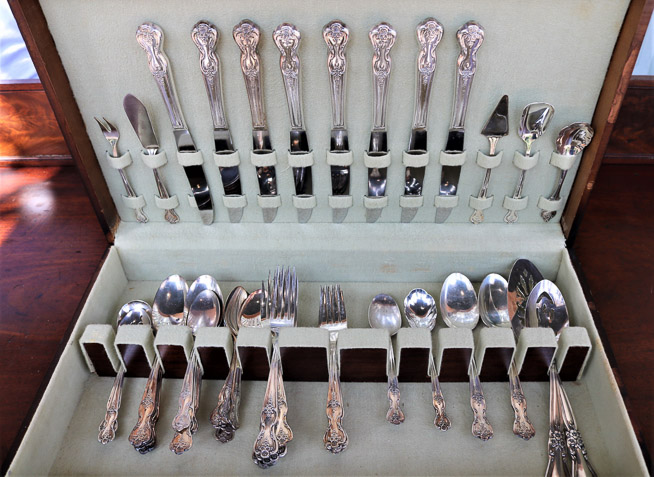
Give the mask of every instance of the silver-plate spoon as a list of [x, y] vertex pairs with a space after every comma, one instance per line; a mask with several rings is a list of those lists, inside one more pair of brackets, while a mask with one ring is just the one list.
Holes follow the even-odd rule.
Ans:
[[[423, 289], [413, 289], [407, 296], [404, 301], [405, 311], [405, 315], [410, 326], [416, 328], [428, 328], [431, 332], [436, 325], [437, 309], [435, 299]], [[445, 401], [441, 390], [435, 365], [432, 354], [430, 352], [429, 363], [429, 373], [431, 377], [432, 389], [432, 401], [436, 416], [433, 424], [442, 431], [447, 431], [451, 426], [451, 422], [445, 412]]]
[[[445, 323], [450, 327], [474, 329], [479, 319], [479, 314], [477, 296], [471, 283], [465, 275], [458, 273], [453, 273], [447, 277], [443, 285], [440, 298], [441, 309]], [[471, 356], [469, 373], [470, 401], [474, 417], [472, 428], [472, 435], [486, 442], [493, 437], [493, 429], [486, 416], [486, 402], [473, 355]]]
[[[394, 299], [390, 295], [380, 294], [374, 297], [369, 307], [368, 314], [369, 323], [372, 328], [386, 329], [392, 338], [400, 329], [402, 320], [399, 308]], [[389, 409], [386, 416], [386, 420], [393, 424], [398, 425], [404, 422], [405, 418], [400, 405], [400, 393], [397, 375], [395, 369], [395, 363], [392, 342], [389, 351], [388, 376], [388, 389]]]

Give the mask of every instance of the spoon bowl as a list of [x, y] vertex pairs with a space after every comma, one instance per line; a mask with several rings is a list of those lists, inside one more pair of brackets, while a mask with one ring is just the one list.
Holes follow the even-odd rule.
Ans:
[[195, 335], [200, 328], [205, 327], [214, 327], [218, 325], [221, 316], [220, 309], [220, 303], [217, 295], [212, 290], [205, 290], [197, 294], [189, 309], [187, 320], [187, 324]]
[[538, 282], [529, 295], [527, 302], [527, 326], [532, 327], [548, 327], [553, 329], [557, 339], [564, 328], [569, 326], [569, 316], [565, 302], [561, 292], [557, 286], [552, 282], [548, 280], [543, 280]]
[[486, 276], [482, 282], [479, 291], [479, 312], [482, 322], [489, 327], [496, 327], [511, 328], [511, 323], [508, 306], [508, 283], [502, 276], [493, 273]]
[[188, 310], [187, 299], [188, 287], [186, 281], [179, 275], [171, 275], [161, 284], [155, 295], [152, 310], [152, 314], [153, 320], [152, 324], [154, 329], [158, 330], [160, 326], [173, 325], [185, 325]]
[[240, 310], [240, 326], [247, 327], [262, 327], [262, 318], [261, 313], [263, 297], [263, 291], [260, 289], [254, 291], [247, 297]]
[[224, 320], [226, 325], [230, 330], [232, 336], [236, 337], [240, 326], [240, 319], [241, 310], [248, 296], [247, 290], [240, 286], [236, 286], [230, 293], [227, 299], [225, 309]]
[[588, 145], [591, 141], [595, 132], [589, 123], [577, 122], [565, 127], [560, 131], [556, 141], [556, 150], [558, 154], [573, 156], [580, 154]]
[[123, 305], [118, 313], [117, 322], [117, 326], [140, 324], [151, 325], [152, 321], [152, 309], [149, 304], [141, 300], [133, 300]]
[[524, 142], [526, 146], [526, 156], [531, 155], [531, 149], [532, 145], [544, 132], [553, 116], [555, 111], [553, 106], [547, 103], [541, 102], [528, 104], [523, 110], [518, 133], [521, 138]]
[[394, 299], [390, 295], [384, 294], [379, 294], [374, 297], [369, 307], [368, 314], [369, 323], [372, 328], [385, 329], [389, 331], [390, 336], [394, 336], [400, 329], [402, 320], [399, 307]]
[[404, 300], [404, 305], [405, 315], [411, 328], [427, 328], [432, 331], [435, 326], [437, 315], [437, 308], [435, 300], [428, 292], [420, 288], [416, 288], [411, 291]]
[[188, 306], [191, 306], [197, 297], [205, 290], [209, 290], [215, 293], [219, 302], [219, 323], [215, 326], [219, 326], [222, 322], [224, 307], [223, 295], [220, 287], [215, 278], [210, 275], [201, 275], [192, 283], [188, 290], [186, 299]]
[[445, 324], [449, 327], [474, 329], [479, 320], [479, 311], [476, 293], [470, 281], [465, 275], [458, 273], [453, 273], [446, 278], [443, 284], [440, 297], [440, 302], [441, 310]]

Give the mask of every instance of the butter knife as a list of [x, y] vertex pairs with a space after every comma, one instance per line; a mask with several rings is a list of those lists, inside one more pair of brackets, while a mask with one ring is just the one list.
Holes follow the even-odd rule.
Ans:
[[[392, 63], [390, 55], [390, 51], [394, 44], [397, 36], [396, 32], [389, 23], [382, 22], [372, 28], [369, 32], [369, 36], [374, 51], [372, 61], [373, 85], [373, 127], [371, 132], [368, 152], [369, 156], [381, 156], [388, 153], [386, 120], [388, 89], [388, 81], [390, 77]], [[368, 197], [381, 197], [385, 196], [387, 177], [387, 168], [368, 168]], [[379, 218], [382, 209], [367, 209], [367, 222], [374, 222]]]
[[[261, 62], [257, 49], [260, 38], [260, 28], [250, 20], [243, 20], [233, 28], [233, 37], [241, 52], [241, 67], [244, 79], [252, 117], [253, 150], [254, 154], [266, 154], [272, 152], [272, 148], [266, 119], [261, 76]], [[260, 195], [277, 195], [276, 173], [274, 166], [256, 167], [260, 191]]]
[[[307, 135], [303, 122], [302, 101], [300, 79], [301, 73], [298, 52], [301, 35], [299, 31], [293, 24], [283, 23], [276, 28], [273, 33], [273, 39], [280, 52], [280, 65], [287, 101], [291, 126], [290, 135], [290, 154], [307, 154], [310, 150]], [[311, 167], [293, 167], [296, 195], [312, 195]]]
[[[334, 20], [323, 27], [323, 36], [328, 48], [327, 66], [329, 75], [331, 95], [332, 123], [330, 146], [330, 153], [343, 153], [349, 151], [349, 141], [347, 129], [345, 125], [345, 86], [347, 61], [345, 54], [345, 50], [349, 37], [349, 30], [344, 23], [338, 20]], [[332, 165], [330, 170], [331, 174], [332, 195], [348, 195], [350, 190], [350, 166], [344, 166]], [[333, 221], [337, 223], [343, 222], [349, 209], [334, 209], [333, 211]]]
[[[461, 49], [457, 61], [455, 96], [451, 121], [445, 152], [460, 153], [464, 151], [464, 125], [469, 96], [477, 65], [476, 54], [484, 40], [485, 31], [477, 22], [471, 21], [464, 24], [457, 32], [457, 36]], [[454, 166], [442, 165], [439, 196], [456, 196], [458, 189], [458, 184], [461, 170], [461, 166]], [[443, 223], [450, 215], [452, 208], [441, 208], [436, 209], [435, 223]]]
[[[124, 98], [123, 104], [124, 110], [142, 146], [148, 155], [156, 155], [159, 151], [159, 145], [150, 120], [147, 110], [140, 100], [131, 94], [127, 94]], [[153, 168], [153, 172], [159, 195], [163, 199], [169, 199], [169, 194], [165, 185], [161, 179], [157, 168]], [[169, 223], [174, 224], [179, 222], [179, 218], [174, 209], [167, 209], [165, 212], [165, 218]]]
[[[229, 154], [234, 152], [233, 142], [226, 118], [223, 101], [220, 70], [220, 60], [214, 51], [220, 34], [214, 25], [206, 21], [200, 21], [192, 28], [191, 37], [200, 54], [200, 68], [203, 76], [208, 97], [213, 125], [214, 149], [217, 154]], [[242, 195], [238, 165], [229, 167], [219, 167], [225, 195]]]
[[[183, 116], [172, 76], [170, 72], [169, 61], [163, 50], [164, 34], [159, 26], [150, 22], [146, 22], [138, 27], [136, 34], [137, 43], [145, 50], [148, 57], [148, 65], [161, 93], [171, 121], [178, 150], [181, 153], [191, 153], [198, 152]], [[201, 165], [183, 166], [189, 181], [194, 198], [197, 204], [202, 222], [207, 225], [213, 223], [213, 208], [210, 190], [205, 174]]]

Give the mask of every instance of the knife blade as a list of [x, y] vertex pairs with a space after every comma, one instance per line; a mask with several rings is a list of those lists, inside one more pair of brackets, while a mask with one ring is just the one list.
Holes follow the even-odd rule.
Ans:
[[[457, 32], [457, 36], [461, 49], [457, 61], [455, 96], [451, 121], [445, 152], [458, 153], [464, 152], [464, 125], [469, 96], [477, 65], [476, 53], [483, 42], [485, 33], [483, 28], [477, 22], [471, 21], [464, 24]], [[458, 189], [458, 184], [461, 170], [461, 166], [453, 166], [443, 165], [442, 169], [439, 196], [456, 196]], [[450, 215], [452, 208], [441, 208], [436, 209], [436, 223], [443, 223]]]
[[[123, 104], [124, 110], [142, 146], [148, 155], [156, 155], [159, 151], [159, 145], [155, 134], [146, 108], [135, 96], [128, 94], [124, 98]], [[170, 197], [166, 187], [159, 175], [157, 168], [153, 168], [153, 172], [159, 195], [163, 199], [167, 199]], [[165, 212], [165, 218], [169, 223], [174, 224], [179, 222], [179, 218], [174, 209], [167, 209]]]
[[[437, 60], [436, 49], [443, 35], [443, 27], [435, 18], [427, 18], [417, 26], [416, 31], [418, 41], [420, 48], [417, 60], [417, 69], [414, 114], [411, 133], [407, 153], [418, 155], [427, 153], [427, 130], [429, 102]], [[422, 195], [425, 167], [407, 167], [405, 173], [405, 195]]]
[[[307, 134], [303, 124], [302, 100], [300, 79], [301, 75], [301, 65], [298, 53], [301, 35], [298, 29], [290, 23], [282, 23], [273, 32], [273, 40], [280, 52], [280, 68], [283, 80], [291, 125], [290, 138], [290, 154], [305, 154], [310, 152]], [[293, 167], [293, 173], [295, 185], [296, 196], [312, 195], [312, 188], [311, 167]], [[310, 208], [305, 210], [310, 212]]]
[[[146, 22], [138, 27], [136, 34], [137, 43], [145, 50], [148, 57], [148, 65], [151, 72], [156, 81], [165, 104], [170, 118], [178, 150], [179, 153], [190, 152], [198, 152], [183, 116], [172, 76], [170, 72], [169, 61], [163, 50], [164, 34], [159, 26], [150, 22]], [[213, 223], [213, 208], [210, 190], [205, 174], [201, 165], [183, 166], [192, 191], [193, 196], [196, 202], [202, 222], [207, 225]]]
[[[260, 28], [254, 23], [246, 18], [233, 28], [233, 37], [241, 52], [240, 62], [251, 112], [252, 122], [253, 154], [267, 154], [272, 152], [272, 148], [267, 123], [263, 98], [263, 92], [261, 74], [261, 61], [257, 49], [260, 38]], [[261, 195], [277, 195], [276, 172], [274, 166], [258, 166], [256, 170]]]
[[526, 259], [519, 259], [514, 264], [509, 275], [507, 296], [508, 300], [508, 309], [512, 327], [516, 341], [521, 331], [526, 325], [526, 317], [527, 301], [532, 290], [544, 277], [535, 265], [530, 261]]
[[[210, 106], [211, 115], [213, 124], [214, 150], [217, 154], [229, 154], [234, 152], [233, 142], [226, 118], [223, 101], [220, 66], [220, 60], [215, 51], [216, 45], [219, 37], [219, 33], [215, 25], [203, 20], [195, 24], [191, 33], [192, 39], [199, 51], [200, 65]], [[228, 167], [219, 167], [225, 195], [242, 195], [238, 165]]]
[[[382, 22], [372, 28], [369, 32], [369, 38], [373, 47], [372, 69], [373, 77], [373, 127], [371, 131], [368, 152], [369, 156], [381, 156], [388, 153], [387, 138], [386, 117], [388, 90], [388, 82], [391, 71], [391, 64], [390, 51], [394, 44], [397, 36], [396, 32], [389, 23]], [[387, 178], [387, 167], [379, 168], [368, 168], [368, 197], [385, 197]], [[367, 222], [375, 222], [381, 214], [382, 208], [366, 210]]]

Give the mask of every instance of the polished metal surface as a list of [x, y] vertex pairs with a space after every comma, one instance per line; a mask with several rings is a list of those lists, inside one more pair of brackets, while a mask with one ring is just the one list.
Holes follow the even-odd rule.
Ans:
[[[556, 150], [559, 155], [575, 156], [581, 153], [590, 143], [594, 134], [593, 128], [587, 123], [574, 123], [565, 127], [560, 131], [556, 141]], [[560, 200], [560, 193], [567, 174], [568, 170], [559, 169], [559, 173], [554, 185], [552, 193], [547, 199], [553, 201]], [[541, 216], [545, 222], [549, 222], [557, 213], [557, 211], [552, 211], [542, 210]]]
[[[547, 127], [553, 116], [555, 111], [553, 106], [547, 103], [531, 103], [524, 107], [522, 114], [518, 133], [525, 144], [526, 148], [525, 156], [531, 156], [531, 149], [533, 144], [543, 133]], [[521, 198], [526, 174], [526, 170], [521, 170], [517, 185], [513, 193], [512, 198], [517, 199]], [[517, 211], [511, 209], [506, 215], [504, 219], [505, 223], [515, 223], [518, 218]]]
[[217, 324], [212, 326], [221, 326], [223, 322], [224, 301], [221, 289], [218, 283], [214, 277], [210, 275], [201, 275], [192, 283], [188, 290], [186, 300], [188, 305], [191, 306], [195, 300], [203, 291], [208, 290], [216, 294], [219, 302], [219, 320]]
[[[178, 152], [198, 152], [183, 116], [167, 57], [163, 50], [164, 36], [162, 29], [157, 24], [146, 22], [138, 27], [136, 34], [137, 41], [147, 54], [149, 68], [158, 86], [166, 107], [172, 125]], [[201, 165], [183, 167], [198, 207], [200, 217], [205, 226], [213, 223], [213, 208], [211, 196], [207, 180]]]
[[348, 436], [343, 427], [342, 422], [344, 415], [344, 409], [342, 392], [340, 380], [340, 371], [337, 353], [338, 332], [347, 328], [347, 320], [343, 294], [340, 285], [321, 287], [319, 309], [319, 327], [329, 331], [330, 351], [328, 360], [329, 378], [326, 413], [329, 424], [323, 438], [325, 449], [335, 454], [345, 451], [348, 445]]
[[239, 416], [240, 393], [242, 369], [239, 359], [236, 342], [240, 324], [240, 317], [241, 309], [248, 296], [246, 290], [239, 286], [234, 288], [228, 297], [225, 312], [225, 321], [231, 332], [233, 340], [233, 350], [228, 374], [218, 396], [217, 404], [210, 417], [210, 421], [215, 429], [215, 436], [218, 441], [224, 443], [231, 441], [240, 425]]
[[[98, 123], [105, 138], [109, 143], [112, 149], [111, 154], [112, 157], [119, 157], [117, 148], [117, 144], [120, 136], [117, 128], [105, 118], [99, 119], [95, 116], [94, 120]], [[118, 171], [126, 191], [128, 197], [137, 197], [137, 196], [126, 175], [124, 169], [120, 168]], [[136, 218], [139, 223], [145, 223], [149, 221], [147, 217], [141, 208], [134, 209]]]
[[[480, 316], [485, 326], [511, 328], [511, 324], [508, 306], [508, 282], [501, 276], [497, 274], [489, 274], [483, 279], [479, 292], [479, 304]], [[535, 430], [527, 414], [527, 403], [513, 358], [512, 357], [509, 367], [510, 398], [514, 413], [513, 434], [525, 440], [530, 440], [535, 434]]]
[[[458, 153], [464, 151], [464, 125], [471, 87], [477, 69], [477, 53], [484, 40], [485, 32], [482, 26], [474, 21], [470, 21], [461, 26], [457, 32], [457, 37], [460, 47], [460, 53], [457, 60], [455, 94], [449, 133], [445, 151]], [[461, 166], [450, 166], [442, 166], [439, 196], [455, 196], [458, 191], [458, 184], [461, 170]], [[436, 209], [435, 223], [442, 223], [446, 221], [453, 209], [440, 207]]]
[[252, 327], [254, 328], [262, 326], [262, 319], [261, 312], [264, 306], [263, 303], [265, 299], [263, 289], [258, 289], [249, 294], [241, 307], [239, 320], [240, 326], [247, 327]]
[[479, 313], [477, 299], [477, 295], [470, 281], [465, 275], [458, 273], [452, 273], [445, 280], [442, 287], [440, 297], [440, 306], [445, 324], [449, 327], [474, 329], [479, 320]]
[[544, 278], [536, 266], [530, 261], [526, 259], [518, 259], [513, 265], [509, 275], [507, 294], [509, 314], [514, 335], [517, 340], [522, 329], [526, 326], [527, 302], [529, 296], [533, 288]]
[[569, 319], [566, 304], [561, 292], [557, 286], [551, 281], [545, 279], [538, 282], [534, 288], [530, 292], [527, 302], [527, 327], [538, 327], [551, 328], [555, 333], [558, 336], [564, 328], [569, 325]]
[[[481, 133], [488, 138], [490, 146], [489, 156], [494, 156], [496, 153], [496, 147], [499, 140], [508, 134], [509, 126], [508, 112], [509, 104], [509, 98], [505, 94], [500, 100], [498, 104], [488, 120]], [[477, 196], [478, 200], [487, 198], [492, 169], [487, 167], [481, 187]], [[474, 224], [478, 224], [484, 221], [483, 209], [476, 209], [469, 219]]]
[[[427, 150], [427, 128], [429, 101], [437, 62], [436, 48], [441, 40], [443, 33], [443, 26], [435, 18], [426, 18], [416, 28], [417, 39], [420, 47], [417, 59], [417, 67], [415, 97], [414, 113], [411, 133], [407, 153], [412, 154], [424, 154]], [[405, 167], [405, 195], [422, 195], [425, 168]]]
[[[219, 36], [218, 27], [204, 20], [195, 24], [191, 33], [191, 37], [199, 51], [200, 67], [209, 101], [210, 109], [214, 130], [214, 152], [219, 153], [232, 153], [234, 149], [233, 142], [226, 118], [224, 107], [221, 79], [220, 60], [215, 51]], [[240, 177], [238, 166], [219, 167], [225, 195], [241, 195]]]
[[195, 296], [189, 308], [187, 319], [187, 326], [190, 327], [195, 336], [201, 327], [211, 327], [220, 326], [222, 320], [221, 309], [221, 305], [218, 297], [213, 291], [205, 289]]
[[186, 281], [179, 275], [171, 275], [163, 281], [156, 293], [152, 307], [153, 329], [158, 330], [161, 326], [174, 325], [186, 325], [186, 320], [188, 311], [188, 307], [186, 299], [188, 291], [188, 287]]
[[433, 330], [436, 323], [437, 315], [437, 307], [435, 299], [423, 289], [417, 288], [410, 291], [404, 300], [404, 313], [411, 328], [426, 328]]
[[[324, 26], [323, 31], [323, 38], [327, 45], [328, 50], [327, 63], [330, 85], [330, 94], [332, 117], [332, 125], [330, 147], [330, 152], [349, 152], [349, 141], [345, 121], [345, 108], [346, 74], [347, 62], [345, 51], [349, 37], [349, 31], [345, 24], [337, 19]], [[331, 172], [332, 195], [348, 195], [350, 188], [350, 166], [335, 166], [330, 166]], [[337, 209], [334, 209], [334, 222], [342, 222], [347, 214], [347, 208], [344, 214], [337, 214]]]
[[[123, 103], [123, 107], [126, 114], [142, 146], [148, 155], [156, 155], [159, 151], [159, 145], [147, 110], [141, 101], [133, 95], [129, 94], [124, 97]], [[154, 168], [153, 173], [160, 198], [167, 199], [170, 197], [166, 187], [159, 174], [158, 168]], [[179, 217], [173, 208], [165, 210], [165, 218], [169, 223], [174, 224], [179, 222]]]
[[[371, 328], [386, 329], [391, 337], [395, 335], [401, 327], [402, 319], [399, 307], [395, 301], [390, 295], [384, 294], [378, 294], [373, 299], [368, 310], [368, 318]], [[389, 409], [386, 416], [386, 420], [391, 424], [398, 425], [404, 422], [405, 418], [404, 414], [401, 408], [401, 397], [398, 380], [395, 368], [395, 362], [392, 342], [388, 352], [388, 361], [387, 365], [388, 375], [388, 382], [387, 395], [389, 402]]]
[[[250, 20], [243, 20], [233, 28], [233, 37], [241, 52], [240, 63], [250, 107], [252, 122], [253, 152], [264, 154], [272, 151], [264, 104], [261, 71], [261, 61], [258, 51], [258, 46], [260, 39], [260, 28]], [[275, 167], [257, 167], [257, 174], [259, 185], [260, 195], [277, 195], [277, 191]]]
[[[106, 411], [105, 416], [99, 427], [98, 441], [104, 445], [114, 440], [118, 425], [118, 412], [121, 404], [122, 392], [124, 381], [125, 369], [121, 366], [114, 380], [106, 407]], [[122, 306], [118, 313], [117, 322], [117, 327], [128, 325], [151, 325], [152, 321], [151, 317], [152, 311], [150, 305], [143, 301], [139, 300], [133, 300]]]

